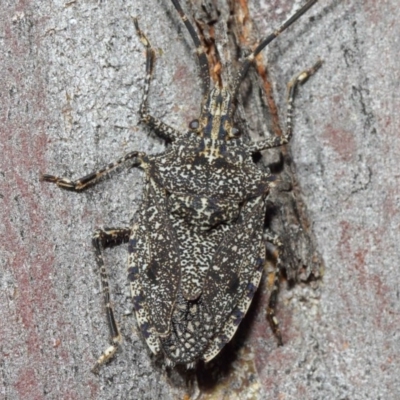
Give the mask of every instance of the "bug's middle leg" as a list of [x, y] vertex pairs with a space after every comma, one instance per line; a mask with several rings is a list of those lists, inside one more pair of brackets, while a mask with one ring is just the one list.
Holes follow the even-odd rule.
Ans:
[[113, 358], [121, 342], [121, 336], [115, 319], [114, 312], [111, 302], [108, 275], [104, 262], [102, 250], [107, 247], [111, 247], [125, 243], [129, 241], [129, 237], [131, 232], [131, 228], [125, 227], [127, 228], [113, 228], [97, 229], [93, 235], [92, 242], [95, 252], [96, 262], [100, 272], [102, 288], [108, 326], [110, 334], [110, 345], [101, 355], [96, 362], [91, 372], [97, 373], [99, 368]]
[[119, 159], [96, 171], [88, 174], [78, 179], [74, 180], [69, 179], [69, 178], [46, 174], [40, 174], [40, 181], [44, 181], [54, 183], [59, 187], [66, 190], [72, 191], [79, 192], [99, 181], [99, 179], [108, 173], [120, 166], [124, 163], [129, 160], [134, 160], [131, 166], [139, 166], [141, 163], [140, 159], [145, 156], [145, 153], [134, 151], [127, 154]]

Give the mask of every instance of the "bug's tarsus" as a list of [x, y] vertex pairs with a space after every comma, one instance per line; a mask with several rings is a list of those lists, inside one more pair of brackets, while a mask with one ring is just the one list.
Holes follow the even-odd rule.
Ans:
[[131, 231], [130, 227], [124, 228], [113, 228], [97, 229], [93, 235], [92, 242], [95, 252], [96, 262], [100, 272], [103, 297], [106, 313], [107, 322], [110, 334], [110, 345], [101, 355], [92, 369], [92, 372], [97, 373], [101, 366], [111, 360], [118, 349], [122, 339], [115, 319], [113, 307], [111, 303], [108, 275], [104, 262], [102, 251], [103, 248], [119, 245], [128, 242]]
[[299, 73], [289, 82], [288, 87], [287, 111], [286, 124], [286, 133], [284, 136], [288, 142], [292, 136], [293, 130], [293, 126], [292, 121], [293, 117], [294, 101], [295, 96], [298, 86], [306, 82], [310, 76], [311, 76], [320, 68], [322, 64], [322, 60], [318, 60], [312, 67]]
[[323, 60], [319, 59], [311, 68], [304, 70], [298, 74], [288, 83], [288, 87], [289, 91], [288, 101], [290, 101], [290, 98], [293, 97], [294, 91], [299, 84], [301, 84], [305, 83], [308, 79], [310, 77], [322, 66], [323, 62]]

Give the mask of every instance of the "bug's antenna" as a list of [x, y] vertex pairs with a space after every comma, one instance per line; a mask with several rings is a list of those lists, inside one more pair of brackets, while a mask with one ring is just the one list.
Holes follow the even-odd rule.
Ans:
[[256, 56], [270, 43], [311, 8], [319, 0], [310, 0], [302, 7], [290, 18], [283, 23], [279, 28], [269, 35], [257, 46], [253, 52], [246, 57], [237, 76], [236, 77], [233, 84], [233, 88], [234, 98], [236, 97], [240, 85], [242, 81], [246, 75], [250, 66], [254, 61]]
[[210, 89], [210, 81], [209, 66], [206, 54], [198, 36], [193, 26], [182, 9], [180, 4], [178, 0], [171, 0], [174, 6], [179, 14], [189, 33], [196, 47], [196, 53], [199, 61], [200, 69], [200, 77], [202, 81], [202, 86], [203, 96], [207, 95]]

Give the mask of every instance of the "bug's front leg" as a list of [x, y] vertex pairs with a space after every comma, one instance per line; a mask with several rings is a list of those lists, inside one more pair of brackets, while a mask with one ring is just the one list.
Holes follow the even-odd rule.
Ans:
[[126, 228], [112, 228], [98, 229], [93, 233], [92, 243], [94, 247], [97, 265], [99, 269], [101, 278], [101, 282], [108, 326], [110, 334], [110, 345], [100, 356], [92, 369], [92, 372], [97, 373], [100, 367], [112, 359], [118, 348], [121, 342], [121, 337], [115, 318], [113, 309], [110, 298], [110, 292], [107, 271], [105, 267], [102, 251], [102, 249], [122, 244], [128, 242], [131, 231], [127, 226]]
[[148, 109], [148, 102], [147, 102], [153, 71], [154, 51], [149, 41], [139, 26], [137, 18], [132, 18], [138, 35], [141, 42], [146, 47], [146, 75], [142, 101], [140, 107], [140, 119], [154, 130], [156, 134], [164, 139], [172, 141], [176, 140], [181, 134], [180, 132], [149, 114]]
[[40, 174], [40, 181], [44, 181], [54, 183], [59, 187], [63, 189], [77, 192], [81, 191], [85, 189], [89, 186], [95, 183], [103, 176], [118, 167], [125, 162], [129, 160], [133, 160], [133, 164], [130, 166], [139, 166], [141, 163], [141, 158], [145, 156], [145, 153], [134, 151], [129, 153], [112, 163], [96, 171], [86, 175], [76, 180], [71, 180], [67, 178], [46, 174]]
[[296, 90], [300, 84], [302, 84], [320, 68], [322, 64], [322, 60], [318, 60], [316, 64], [309, 69], [305, 70], [298, 74], [289, 82], [288, 87], [287, 113], [286, 122], [286, 131], [284, 135], [265, 139], [254, 143], [248, 146], [248, 150], [252, 153], [272, 148], [281, 146], [287, 144], [290, 140], [292, 136], [293, 131], [292, 120], [293, 116], [294, 102]]
[[276, 308], [278, 300], [279, 289], [280, 283], [280, 275], [282, 263], [281, 258], [282, 253], [283, 245], [281, 241], [278, 236], [267, 230], [264, 233], [264, 240], [271, 243], [275, 246], [277, 250], [275, 272], [274, 270], [272, 288], [268, 303], [267, 310], [267, 319], [269, 323], [274, 334], [278, 341], [278, 345], [282, 347], [283, 343], [281, 333], [279, 326], [279, 322], [275, 315]]

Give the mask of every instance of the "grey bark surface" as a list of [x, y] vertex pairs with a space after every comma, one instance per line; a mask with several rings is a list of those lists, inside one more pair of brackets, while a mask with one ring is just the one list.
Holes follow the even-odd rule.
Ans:
[[[106, 250], [113, 301], [124, 341], [115, 359], [95, 376], [89, 370], [108, 342], [108, 331], [104, 316], [99, 277], [91, 245], [91, 233], [99, 226], [126, 226], [140, 203], [143, 173], [136, 169], [124, 170], [78, 195], [38, 181], [39, 171], [77, 179], [134, 149], [156, 154], [164, 149], [164, 142], [137, 121], [145, 73], [145, 53], [134, 31], [131, 16], [138, 16], [141, 27], [158, 53], [149, 102], [152, 113], [183, 132], [190, 120], [198, 116], [201, 96], [197, 67], [190, 40], [169, 0], [125, 1], [3, 1], [0, 13], [0, 286], [0, 399], [175, 399], [190, 394], [201, 398], [308, 399], [400, 399], [400, 307], [399, 303], [400, 217], [400, 138], [400, 71], [397, 60], [400, 49], [400, 12], [397, 1], [323, 0], [262, 53], [272, 77], [280, 114], [284, 118], [286, 83], [298, 72], [314, 64], [319, 57], [324, 60], [323, 68], [300, 89], [296, 102], [293, 139], [289, 147], [301, 195], [324, 266], [321, 280], [282, 287], [278, 312], [285, 346], [278, 348], [264, 316], [268, 295], [266, 283], [262, 284], [257, 298], [232, 345], [224, 353], [212, 372], [217, 376], [213, 385], [199, 381], [199, 389], [185, 386], [183, 374], [167, 374], [152, 358], [136, 327], [126, 279], [126, 247]], [[300, 2], [255, 0], [248, 3], [257, 42], [289, 16]], [[267, 134], [265, 124], [253, 107], [246, 107], [250, 131], [257, 139]], [[212, 2], [222, 13], [219, 18], [228, 22], [227, 5], [223, 0]], [[182, 2], [189, 15], [199, 13], [199, 3]], [[253, 86], [252, 102], [262, 97]]]

